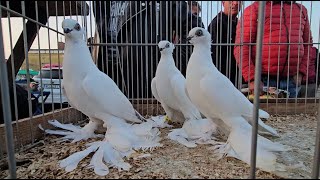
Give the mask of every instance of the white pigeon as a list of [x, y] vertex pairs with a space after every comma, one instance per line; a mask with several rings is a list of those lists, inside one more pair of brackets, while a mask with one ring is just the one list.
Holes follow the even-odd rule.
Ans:
[[[208, 119], [212, 119], [218, 126], [228, 137], [226, 144], [216, 146], [216, 150], [223, 155], [233, 156], [250, 164], [251, 136], [251, 125], [253, 114], [253, 105], [231, 82], [228, 78], [221, 73], [219, 71], [214, 65], [211, 58], [211, 34], [206, 30], [200, 27], [196, 27], [189, 31], [188, 40], [194, 46], [193, 51], [188, 63], [186, 73], [186, 87], [188, 95], [191, 101]], [[289, 150], [280, 144], [271, 142], [271, 141], [259, 135], [258, 136], [257, 161], [257, 167], [259, 167], [266, 171], [273, 171], [276, 167], [276, 157], [272, 152]], [[266, 132], [278, 137], [277, 131], [265, 124], [259, 119], [259, 131]], [[269, 118], [269, 114], [263, 110], [259, 110], [259, 118]]]
[[158, 43], [158, 46], [161, 53], [161, 57], [156, 70], [156, 74], [151, 83], [152, 93], [155, 98], [160, 102], [168, 117], [171, 121], [183, 123], [186, 120], [197, 119], [201, 119], [201, 115], [197, 108], [192, 104], [187, 95], [185, 89], [185, 78], [180, 71], [176, 68], [174, 60], [172, 54], [174, 49], [174, 45], [168, 41], [164, 40]]
[[195, 142], [200, 142], [204, 141], [206, 142], [211, 140], [211, 135], [216, 132], [215, 126], [212, 122], [206, 123], [209, 122], [205, 119], [202, 119], [201, 115], [199, 111], [191, 102], [186, 93], [185, 88], [185, 78], [175, 65], [175, 62], [172, 55], [175, 47], [172, 43], [166, 40], [163, 40], [158, 43], [158, 45], [161, 55], [160, 61], [157, 66], [156, 74], [151, 83], [152, 93], [154, 97], [158, 100], [165, 111], [167, 116], [170, 121], [175, 122], [180, 122], [184, 126], [180, 129], [175, 129], [167, 135], [170, 139], [178, 142], [188, 147], [196, 147]]
[[[74, 140], [73, 142], [90, 138], [95, 137], [94, 131], [99, 127], [103, 126], [107, 129], [104, 140], [84, 151], [73, 155], [61, 162], [61, 167], [65, 167], [68, 171], [75, 169], [79, 161], [91, 152], [98, 149], [97, 153], [90, 164], [90, 167], [95, 167], [95, 172], [99, 172], [101, 176], [108, 173], [107, 166], [102, 162], [101, 158], [107, 163], [118, 168], [128, 170], [129, 166], [122, 162], [122, 157], [130, 155], [134, 150], [141, 149], [152, 149], [160, 146], [159, 129], [153, 128], [151, 122], [142, 122], [143, 117], [133, 108], [133, 106], [127, 98], [120, 90], [111, 78], [97, 68], [93, 61], [86, 43], [84, 40], [84, 31], [81, 27], [78, 22], [72, 19], [65, 19], [62, 23], [66, 41], [65, 45], [63, 66], [64, 90], [69, 102], [73, 107], [89, 117], [91, 121], [82, 128], [80, 128], [69, 124], [65, 125], [53, 121], [51, 124], [64, 129], [70, 130], [73, 132], [57, 132], [54, 134], [67, 135], [65, 138]], [[133, 125], [126, 122], [135, 123], [142, 123]], [[45, 131], [53, 134], [53, 131]]]

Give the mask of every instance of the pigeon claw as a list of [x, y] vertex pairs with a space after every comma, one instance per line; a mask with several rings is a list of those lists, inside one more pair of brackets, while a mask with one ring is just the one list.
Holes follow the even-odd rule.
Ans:
[[173, 122], [172, 121], [166, 114], [165, 118], [165, 122], [169, 124]]

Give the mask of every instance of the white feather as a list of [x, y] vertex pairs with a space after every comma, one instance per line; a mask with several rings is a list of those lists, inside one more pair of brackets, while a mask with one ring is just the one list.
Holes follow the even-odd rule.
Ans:
[[[192, 102], [200, 111], [204, 115], [208, 118], [214, 120], [218, 126], [228, 137], [227, 143], [219, 143], [215, 144], [216, 151], [221, 158], [224, 155], [235, 157], [247, 163], [250, 163], [251, 137], [251, 126], [250, 124], [253, 118], [253, 105], [231, 82], [228, 78], [221, 73], [219, 71], [212, 62], [211, 55], [211, 36], [208, 31], [202, 28], [196, 27], [189, 32], [190, 41], [194, 46], [192, 54], [187, 65], [186, 80], [186, 88], [189, 96]], [[276, 167], [276, 156], [273, 151], [283, 151], [288, 150], [279, 144], [274, 143], [259, 135], [258, 141], [257, 156], [257, 166], [267, 171], [273, 171]], [[259, 132], [268, 132], [278, 137], [276, 130], [265, 124], [259, 119]], [[267, 118], [270, 116], [267, 112], [260, 110], [260, 114], [259, 117]]]
[[[108, 166], [103, 163], [105, 162], [112, 167], [116, 167], [120, 170], [130, 170], [131, 164], [124, 162], [123, 157], [131, 155], [136, 149], [151, 150], [162, 145], [160, 144], [159, 129], [153, 128], [152, 123], [148, 122], [142, 123], [142, 119], [145, 120], [133, 107], [131, 103], [127, 98], [120, 90], [112, 79], [107, 75], [99, 70], [94, 63], [86, 43], [83, 39], [84, 30], [78, 27], [80, 26], [77, 21], [70, 19], [65, 19], [62, 23], [63, 29], [68, 29], [65, 34], [66, 39], [63, 64], [64, 90], [70, 103], [75, 108], [90, 118], [90, 122], [87, 125], [80, 129], [69, 124], [65, 125], [55, 122], [51, 123], [57, 127], [71, 131], [68, 133], [62, 131], [56, 132], [50, 130], [46, 132], [66, 135], [64, 139], [73, 139], [73, 141], [85, 140], [91, 137], [97, 137], [93, 132], [102, 126], [106, 128], [105, 139], [101, 142], [91, 143], [89, 148], [84, 151], [73, 154], [62, 162], [61, 167], [65, 167], [69, 171], [75, 169], [78, 163], [91, 152], [98, 150], [91, 161], [89, 167], [93, 167], [96, 174], [103, 175], [109, 174]], [[128, 123], [141, 123], [132, 125]]]

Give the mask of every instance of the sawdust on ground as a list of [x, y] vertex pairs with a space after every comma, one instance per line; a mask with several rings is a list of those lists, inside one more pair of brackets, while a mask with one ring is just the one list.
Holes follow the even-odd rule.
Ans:
[[[79, 163], [78, 167], [73, 172], [68, 172], [58, 167], [58, 162], [63, 159], [74, 153], [85, 149], [87, 142], [80, 142], [73, 144], [66, 142], [61, 143], [57, 142], [58, 136], [50, 135], [46, 136], [39, 145], [21, 153], [16, 154], [17, 160], [29, 160], [30, 162], [17, 167], [17, 178], [54, 179], [71, 179], [75, 178], [80, 179], [94, 178], [101, 179], [110, 178], [145, 179], [150, 178], [154, 179], [183, 178], [208, 178], [212, 179], [231, 178], [249, 178], [250, 167], [241, 161], [233, 158], [224, 158], [220, 160], [216, 160], [212, 155], [211, 151], [207, 149], [210, 145], [199, 145], [195, 148], [188, 148], [166, 138], [170, 130], [168, 127], [161, 130], [161, 135], [163, 139], [161, 142], [164, 146], [158, 148], [151, 152], [151, 156], [139, 159], [130, 158], [125, 160], [133, 166], [129, 171], [123, 171], [119, 172], [118, 169], [110, 168], [110, 173], [106, 176], [101, 177], [95, 174], [92, 169], [85, 168], [89, 163], [92, 156], [87, 157]], [[283, 178], [310, 178], [313, 159], [316, 130], [316, 117], [307, 115], [296, 115], [294, 116], [272, 116], [266, 123], [277, 129], [281, 137], [279, 138], [272, 138], [272, 140], [293, 147], [293, 150], [288, 153], [282, 160], [284, 162], [290, 162], [294, 165], [301, 164], [284, 175], [282, 174], [278, 175], [270, 173], [257, 169], [256, 178], [278, 179]], [[0, 170], [0, 180], [8, 176], [8, 170]], [[178, 125], [174, 128], [181, 128]], [[90, 140], [91, 143], [96, 140]]]

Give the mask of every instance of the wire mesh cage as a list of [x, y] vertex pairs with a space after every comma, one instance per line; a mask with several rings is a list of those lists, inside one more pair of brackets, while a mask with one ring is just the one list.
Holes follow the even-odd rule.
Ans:
[[[81, 123], [88, 120], [88, 116], [71, 106], [63, 89], [63, 68], [65, 40], [62, 24], [64, 19], [75, 19], [85, 30], [85, 40], [93, 61], [99, 70], [109, 76], [142, 116], [147, 117], [166, 114], [162, 105], [155, 97], [152, 91], [152, 80], [155, 76], [161, 55], [158, 44], [161, 40], [171, 41], [175, 47], [173, 53], [174, 64], [185, 78], [189, 60], [193, 51], [193, 46], [188, 40], [190, 30], [196, 27], [202, 27], [211, 34], [211, 56], [213, 65], [247, 98], [254, 104], [254, 114], [261, 108], [273, 115], [276, 122], [283, 117], [287, 120], [297, 115], [312, 116], [314, 130], [312, 143], [316, 142], [313, 167], [312, 176], [318, 178], [319, 170], [319, 127], [317, 130], [315, 117], [319, 106], [319, 50], [320, 19], [315, 11], [320, 7], [320, 2], [268, 1], [262, 3], [251, 1], [89, 1], [1, 1], [1, 48], [1, 95], [0, 145], [0, 160], [7, 162], [11, 177], [16, 177], [15, 152], [23, 152], [36, 146], [45, 137], [38, 125], [49, 127], [47, 120], [56, 119], [63, 123]], [[255, 177], [255, 159], [252, 158], [251, 177]], [[252, 136], [252, 147], [256, 146], [257, 136]], [[253, 133], [257, 134], [257, 125], [253, 123]], [[251, 152], [256, 157], [255, 147]], [[256, 113], [252, 119], [259, 119]]]

